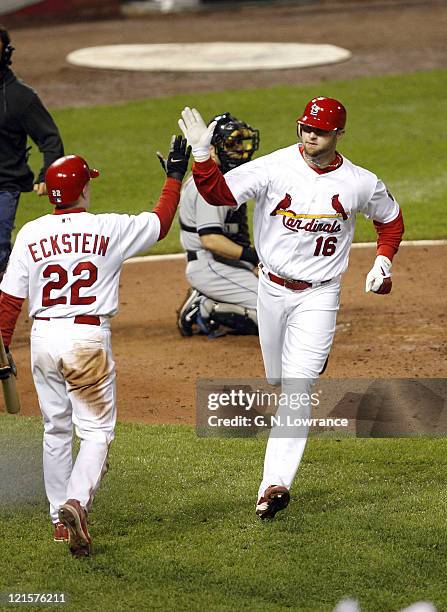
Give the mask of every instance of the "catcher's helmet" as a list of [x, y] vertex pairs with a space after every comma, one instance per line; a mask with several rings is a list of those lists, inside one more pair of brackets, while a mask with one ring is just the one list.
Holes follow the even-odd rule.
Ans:
[[302, 116], [297, 119], [297, 123], [327, 131], [333, 131], [339, 129], [344, 129], [346, 122], [346, 110], [340, 102], [334, 99], [325, 97], [315, 97], [306, 106]]
[[259, 131], [253, 128], [246, 123], [227, 112], [216, 116], [211, 121], [217, 122], [212, 138], [211, 143], [215, 148], [221, 164], [222, 173], [224, 173], [250, 160], [259, 146]]
[[85, 186], [91, 178], [95, 178], [99, 175], [99, 171], [95, 169], [90, 169], [87, 163], [82, 157], [75, 155], [68, 155], [58, 159], [49, 166], [46, 172], [45, 181], [49, 198], [51, 202], [57, 206], [61, 206], [75, 202], [80, 196]]

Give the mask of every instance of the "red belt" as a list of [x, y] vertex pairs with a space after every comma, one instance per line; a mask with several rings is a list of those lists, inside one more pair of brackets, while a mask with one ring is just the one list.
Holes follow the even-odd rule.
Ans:
[[[74, 317], [74, 323], [77, 324], [94, 325], [98, 326], [101, 324], [100, 317], [95, 315], [78, 315]], [[38, 320], [50, 321], [52, 318], [40, 317], [36, 317], [33, 319]]]
[[[269, 279], [273, 282], [284, 287], [292, 290], [299, 291], [312, 287], [314, 285], [311, 283], [306, 281], [290, 279], [286, 279], [269, 272], [268, 275]], [[316, 285], [322, 285], [328, 283], [331, 279], [320, 282]]]
[[269, 271], [268, 276], [271, 281], [277, 284], [296, 291], [303, 290], [311, 287], [312, 285], [311, 283], [304, 281], [291, 279], [287, 279], [277, 276]]

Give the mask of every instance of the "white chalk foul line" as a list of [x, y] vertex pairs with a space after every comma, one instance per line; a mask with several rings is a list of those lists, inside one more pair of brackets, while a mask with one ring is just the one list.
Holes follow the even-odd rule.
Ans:
[[[182, 260], [186, 260], [186, 253], [176, 253], [175, 254], [153, 255], [135, 257], [127, 260], [123, 263], [136, 263], [153, 262]], [[443, 246], [447, 245], [447, 240], [418, 240], [414, 241], [402, 241], [401, 246]], [[353, 243], [351, 248], [355, 249], [368, 248], [374, 248], [377, 244], [374, 242], [367, 242], [363, 243]]]
[[186, 253], [177, 253], [175, 254], [151, 255], [138, 257], [134, 257], [129, 259], [124, 262], [125, 264], [130, 263], [152, 262], [156, 262], [174, 260], [186, 260]]

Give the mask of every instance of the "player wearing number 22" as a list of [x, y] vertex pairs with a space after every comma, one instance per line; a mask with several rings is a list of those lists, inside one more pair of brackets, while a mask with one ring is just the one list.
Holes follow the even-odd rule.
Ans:
[[[366, 290], [385, 295], [391, 291], [391, 262], [398, 249], [404, 229], [400, 208], [383, 183], [375, 174], [354, 164], [337, 151], [337, 145], [345, 130], [346, 110], [340, 102], [331, 98], [319, 97], [311, 100], [297, 121], [297, 134], [302, 141], [251, 161], [222, 175], [218, 167], [210, 157], [208, 147], [215, 126], [206, 126], [197, 110], [185, 108], [179, 123], [192, 148], [194, 158], [193, 175], [199, 191], [205, 200], [214, 205], [237, 206], [251, 198], [255, 199], [254, 222], [254, 244], [260, 260], [258, 303], [259, 334], [266, 375], [270, 382], [282, 384], [282, 388], [309, 392], [312, 385], [325, 368], [334, 335], [339, 301], [341, 276], [348, 266], [348, 256], [354, 234], [356, 214], [361, 213], [373, 221], [378, 234], [376, 260], [366, 279]], [[296, 433], [292, 427], [280, 430], [282, 423], [271, 430], [266, 450], [263, 476], [259, 489], [256, 511], [261, 518], [273, 518], [277, 512], [288, 505], [291, 487], [304, 451], [308, 431], [303, 425]], [[300, 416], [309, 416], [310, 408], [300, 406]]]
[[[168, 233], [179, 201], [181, 182], [187, 169], [190, 150], [182, 136], [171, 140], [171, 147], [167, 160], [163, 160], [167, 176], [158, 202], [152, 212], [143, 212], [137, 215], [115, 214], [92, 214], [87, 210], [90, 202], [90, 179], [99, 175], [80, 156], [70, 155], [59, 159], [47, 169], [46, 184], [50, 200], [55, 206], [54, 212], [27, 223], [18, 233], [7, 269], [1, 285], [0, 310], [0, 325], [5, 345], [9, 345], [23, 299], [29, 297], [29, 313], [33, 320], [31, 336], [31, 352], [32, 372], [44, 421], [44, 440], [43, 461], [45, 485], [56, 542], [68, 540], [71, 553], [76, 557], [89, 556], [91, 549], [91, 539], [87, 524], [87, 516], [102, 477], [107, 470], [108, 448], [113, 439], [116, 417], [115, 367], [111, 349], [110, 318], [117, 313], [119, 278], [123, 261], [147, 249]], [[80, 440], [80, 450], [72, 466], [72, 424]]]

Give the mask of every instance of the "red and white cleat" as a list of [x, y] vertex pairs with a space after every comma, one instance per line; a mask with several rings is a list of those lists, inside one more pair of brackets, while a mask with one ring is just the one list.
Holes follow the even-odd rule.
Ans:
[[89, 556], [91, 552], [91, 539], [87, 525], [87, 516], [86, 512], [78, 500], [70, 499], [59, 508], [59, 519], [64, 526], [68, 529], [69, 535], [69, 549], [73, 556], [78, 557], [82, 557]]
[[54, 524], [53, 525], [54, 529], [53, 538], [54, 542], [68, 542], [69, 540], [69, 532], [68, 530], [63, 523], [59, 522]]
[[286, 508], [290, 500], [290, 493], [286, 487], [278, 485], [270, 485], [265, 491], [263, 496], [258, 501], [256, 507], [256, 513], [261, 519], [274, 518], [277, 512]]

